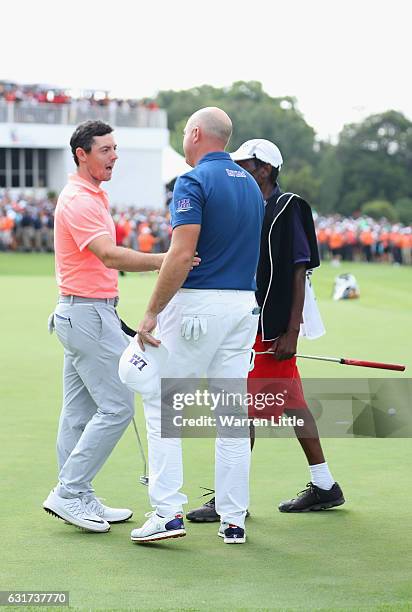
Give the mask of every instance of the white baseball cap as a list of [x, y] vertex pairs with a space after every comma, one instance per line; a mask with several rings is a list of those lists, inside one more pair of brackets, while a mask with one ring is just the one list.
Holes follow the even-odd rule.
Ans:
[[269, 163], [273, 167], [280, 169], [283, 163], [283, 159], [279, 148], [273, 143], [265, 139], [253, 139], [245, 142], [234, 152], [230, 154], [233, 161], [241, 161], [255, 158], [265, 163]]
[[124, 351], [120, 358], [118, 371], [121, 382], [127, 386], [131, 391], [140, 393], [145, 398], [160, 392], [162, 370], [168, 358], [169, 354], [165, 346], [161, 344], [157, 347], [145, 344], [145, 351], [142, 351], [135, 338], [132, 338], [129, 345]]

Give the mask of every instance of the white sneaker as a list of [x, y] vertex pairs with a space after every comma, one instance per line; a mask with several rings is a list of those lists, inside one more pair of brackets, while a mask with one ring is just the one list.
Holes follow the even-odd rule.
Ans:
[[224, 538], [224, 543], [230, 544], [231, 543], [246, 543], [246, 537], [245, 530], [240, 528], [235, 525], [232, 525], [226, 522], [221, 522], [217, 535], [222, 538]]
[[96, 514], [90, 512], [87, 506], [87, 502], [85, 498], [64, 498], [58, 495], [53, 488], [47, 498], [43, 503], [43, 507], [46, 512], [64, 520], [69, 523], [78, 527], [94, 532], [106, 532], [110, 530], [110, 526], [108, 522]]
[[131, 533], [131, 540], [134, 542], [141, 543], [168, 539], [173, 538], [184, 537], [186, 533], [183, 520], [183, 514], [179, 513], [166, 517], [161, 517], [154, 511], [145, 514], [148, 519], [140, 529], [134, 529]]
[[245, 529], [233, 524], [227, 524], [226, 522], [223, 535], [225, 544], [244, 544], [246, 541], [246, 536]]
[[133, 515], [133, 511], [129, 509], [123, 508], [112, 508], [107, 506], [102, 503], [100, 499], [94, 496], [88, 496], [86, 504], [88, 509], [91, 513], [95, 514], [109, 523], [120, 523], [129, 520]]

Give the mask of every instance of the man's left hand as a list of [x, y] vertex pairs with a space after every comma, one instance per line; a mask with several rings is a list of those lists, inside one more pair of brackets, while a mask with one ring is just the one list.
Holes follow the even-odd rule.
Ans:
[[280, 361], [290, 359], [296, 354], [298, 337], [299, 333], [297, 330], [289, 330], [280, 336], [275, 342], [271, 349], [273, 351], [274, 357]]
[[138, 326], [137, 331], [137, 339], [140, 347], [143, 351], [145, 350], [144, 345], [147, 344], [157, 347], [161, 344], [160, 340], [156, 339], [151, 332], [156, 328], [157, 324], [157, 316], [150, 313], [146, 313], [143, 319]]

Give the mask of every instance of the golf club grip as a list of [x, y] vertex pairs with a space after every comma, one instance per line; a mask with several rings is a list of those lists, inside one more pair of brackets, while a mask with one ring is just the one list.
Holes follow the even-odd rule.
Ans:
[[372, 368], [383, 369], [399, 371], [405, 371], [405, 366], [403, 365], [385, 363], [365, 361], [360, 360], [346, 359], [342, 358], [341, 363], [345, 365], [364, 367], [368, 367]]

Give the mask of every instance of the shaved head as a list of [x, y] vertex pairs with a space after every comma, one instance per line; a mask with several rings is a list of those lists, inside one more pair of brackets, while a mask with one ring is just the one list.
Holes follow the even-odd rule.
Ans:
[[232, 133], [232, 122], [228, 115], [222, 110], [216, 107], [206, 107], [195, 112], [189, 119], [187, 123], [186, 129], [191, 130], [197, 127], [202, 131], [205, 137], [219, 141], [222, 145], [224, 149], [228, 143]]

